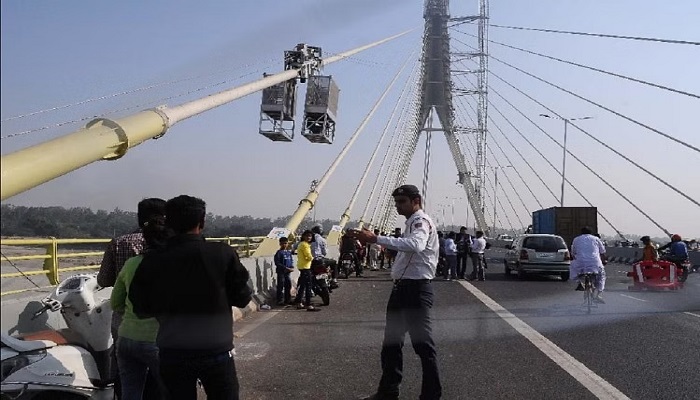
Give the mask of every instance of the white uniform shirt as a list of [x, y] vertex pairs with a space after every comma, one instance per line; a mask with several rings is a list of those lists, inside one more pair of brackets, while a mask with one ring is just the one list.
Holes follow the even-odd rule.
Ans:
[[439, 244], [433, 221], [423, 210], [419, 210], [407, 218], [403, 236], [398, 238], [383, 236], [377, 237], [377, 243], [385, 247], [398, 252], [392, 267], [392, 279], [434, 279], [436, 268], [438, 262]]
[[600, 255], [606, 253], [606, 249], [602, 241], [598, 238], [590, 234], [583, 234], [573, 239], [571, 251], [574, 258], [573, 262], [575, 269], [578, 269], [579, 271], [596, 272], [604, 267], [603, 266]]
[[478, 238], [475, 238], [472, 240], [471, 247], [472, 252], [475, 253], [483, 254], [486, 248], [486, 240], [482, 237]]
[[446, 238], [444, 242], [444, 251], [445, 255], [456, 255], [457, 251], [457, 247], [453, 239], [449, 238]]

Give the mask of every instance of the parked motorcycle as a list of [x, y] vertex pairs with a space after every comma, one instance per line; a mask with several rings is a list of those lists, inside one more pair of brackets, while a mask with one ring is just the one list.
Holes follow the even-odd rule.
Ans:
[[114, 395], [113, 383], [109, 381], [110, 352], [112, 347], [112, 339], [110, 331], [112, 312], [109, 297], [97, 298], [96, 294], [100, 290], [95, 274], [79, 274], [68, 278], [59, 284], [49, 296], [41, 300], [43, 307], [34, 314], [35, 318], [49, 311], [61, 313], [68, 329], [42, 331], [15, 337], [2, 332], [1, 341], [1, 380], [0, 393], [3, 399], [61, 400], [76, 399], [112, 399]]
[[330, 303], [330, 267], [325, 264], [322, 259], [314, 259], [311, 264], [312, 278], [312, 290], [315, 294], [320, 296], [324, 306], [328, 306]]

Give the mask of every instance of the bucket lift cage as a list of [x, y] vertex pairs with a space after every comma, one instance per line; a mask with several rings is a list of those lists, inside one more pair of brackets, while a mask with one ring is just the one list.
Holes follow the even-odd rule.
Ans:
[[295, 124], [296, 94], [296, 79], [292, 79], [267, 88], [262, 91], [262, 100], [260, 114], [259, 129], [259, 133], [274, 141], [292, 142], [294, 136]]
[[334, 141], [339, 92], [339, 90], [331, 76], [324, 76], [314, 75], [309, 77], [309, 81], [307, 85], [302, 135], [310, 141], [314, 143], [323, 143], [330, 144]]
[[[295, 128], [296, 93], [297, 77], [282, 83], [266, 88], [262, 92], [262, 99], [259, 124], [259, 133], [264, 136], [274, 141], [292, 142]], [[284, 66], [285, 70], [295, 69], [299, 71], [299, 83], [305, 83], [307, 79], [318, 73], [322, 64], [322, 51], [320, 47], [310, 46], [302, 43], [295, 46], [294, 50], [284, 51]]]

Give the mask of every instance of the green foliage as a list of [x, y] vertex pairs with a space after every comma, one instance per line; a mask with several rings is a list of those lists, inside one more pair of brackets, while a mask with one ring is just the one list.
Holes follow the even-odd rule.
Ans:
[[[118, 208], [110, 212], [103, 210], [94, 211], [89, 208], [81, 207], [72, 208], [54, 207], [29, 207], [9, 205], [2, 205], [0, 211], [0, 232], [1, 236], [30, 237], [84, 238], [108, 238], [132, 232], [137, 228], [137, 219], [136, 212], [123, 211]], [[209, 213], [206, 218], [204, 234], [209, 237], [244, 236], [263, 236], [268, 234], [273, 227], [284, 227], [290, 216], [273, 219], [248, 216], [222, 216]], [[327, 232], [335, 222], [329, 220], [317, 221], [323, 224]], [[311, 221], [305, 221], [303, 225], [312, 226]]]

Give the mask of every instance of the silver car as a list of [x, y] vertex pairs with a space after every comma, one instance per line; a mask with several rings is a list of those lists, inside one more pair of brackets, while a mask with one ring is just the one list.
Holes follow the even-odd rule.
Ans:
[[506, 246], [506, 255], [504, 259], [505, 269], [505, 274], [510, 277], [511, 271], [517, 271], [518, 277], [524, 278], [527, 273], [550, 274], [557, 274], [565, 281], [569, 279], [569, 268], [571, 257], [564, 239], [560, 236], [548, 234], [528, 234], [515, 238], [511, 244]]

